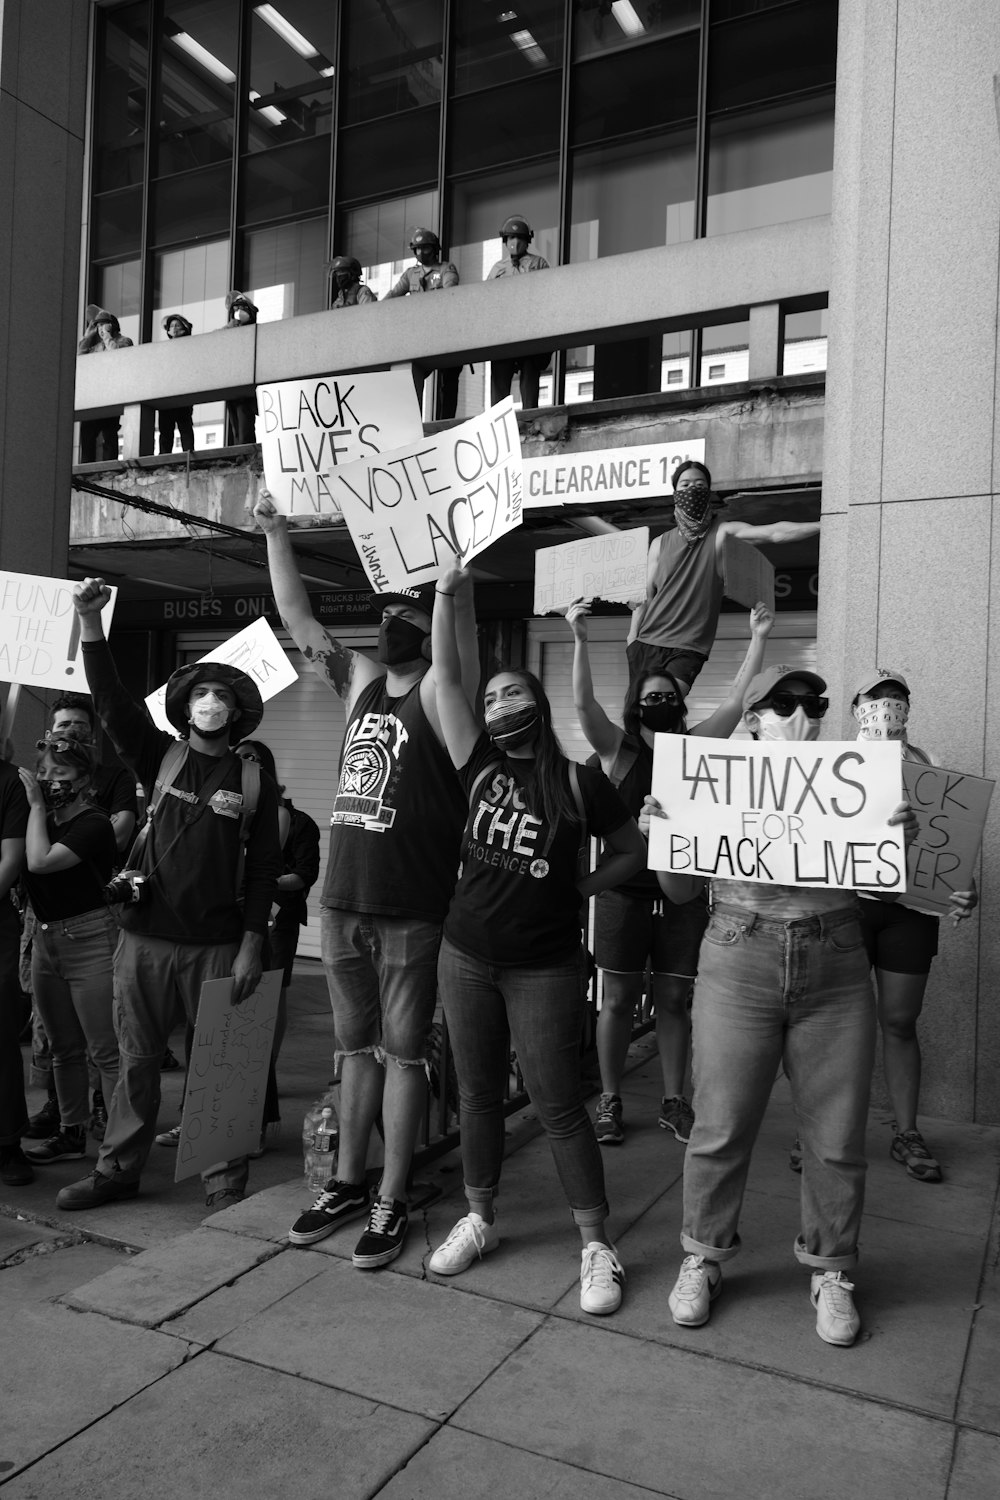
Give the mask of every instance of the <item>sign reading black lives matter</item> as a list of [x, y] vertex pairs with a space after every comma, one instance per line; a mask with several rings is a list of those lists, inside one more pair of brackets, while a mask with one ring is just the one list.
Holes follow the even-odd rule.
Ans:
[[684, 874], [805, 887], [826, 887], [902, 893], [906, 890], [906, 853], [902, 829], [887, 822], [902, 799], [900, 743], [839, 742], [751, 743], [676, 735], [656, 734], [652, 791], [668, 816], [650, 821], [649, 868]]
[[421, 439], [424, 429], [413, 383], [407, 370], [316, 378], [257, 386], [258, 422], [266, 484], [278, 510], [290, 516], [307, 517], [334, 513], [340, 508], [331, 485], [332, 476], [341, 468]]
[[904, 759], [903, 776], [905, 794], [918, 819], [919, 831], [908, 851], [908, 872], [907, 905], [929, 913], [940, 914], [954, 911], [950, 901], [951, 892], [970, 890], [994, 785], [994, 781]]
[[520, 525], [522, 512], [522, 467], [518, 425], [509, 396], [481, 416], [368, 461], [337, 470], [329, 480], [330, 491], [342, 513], [375, 592], [400, 589], [435, 580], [457, 555], [466, 563], [500, 537]]

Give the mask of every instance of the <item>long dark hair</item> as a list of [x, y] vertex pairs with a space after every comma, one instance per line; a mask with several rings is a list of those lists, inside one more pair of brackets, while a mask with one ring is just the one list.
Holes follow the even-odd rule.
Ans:
[[240, 750], [245, 747], [251, 748], [257, 757], [263, 771], [267, 773], [278, 787], [280, 793], [285, 789], [278, 784], [277, 777], [276, 763], [272, 752], [268, 745], [259, 739], [248, 738], [240, 741], [232, 748], [238, 756]]
[[578, 822], [577, 810], [569, 790], [567, 774], [564, 769], [567, 759], [552, 725], [551, 705], [540, 680], [526, 669], [501, 667], [491, 676], [510, 675], [529, 689], [538, 708], [539, 722], [534, 742], [534, 769], [524, 788], [529, 812], [552, 826], [562, 817]]
[[[671, 672], [662, 669], [645, 673], [631, 681], [626, 693], [623, 706], [623, 726], [626, 734], [638, 739], [641, 729], [640, 700], [651, 678], [664, 678], [672, 684], [682, 705], [684, 701], [684, 693], [680, 684]], [[686, 713], [674, 733], [687, 733]]]

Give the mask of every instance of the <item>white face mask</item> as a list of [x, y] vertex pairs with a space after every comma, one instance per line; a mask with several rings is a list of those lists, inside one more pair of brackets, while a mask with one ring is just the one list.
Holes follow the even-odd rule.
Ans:
[[859, 737], [868, 740], [896, 740], [904, 738], [909, 712], [909, 704], [905, 700], [881, 698], [859, 703], [856, 707], [855, 713], [860, 726]]
[[227, 704], [213, 692], [209, 692], [197, 699], [190, 709], [190, 720], [196, 730], [209, 733], [220, 730], [228, 724], [231, 711]]
[[818, 739], [821, 726], [820, 721], [809, 718], [802, 707], [798, 707], [792, 715], [784, 719], [771, 708], [764, 707], [755, 711], [758, 719], [757, 733], [760, 740], [790, 742], [814, 740]]

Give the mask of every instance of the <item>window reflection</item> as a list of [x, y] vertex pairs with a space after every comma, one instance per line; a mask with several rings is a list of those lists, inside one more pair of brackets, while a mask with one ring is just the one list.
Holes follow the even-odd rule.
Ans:
[[159, 127], [158, 174], [163, 175], [230, 159], [232, 151], [236, 72], [237, 16], [235, 0], [168, 0], [164, 7], [158, 105]]
[[251, 13], [250, 104], [247, 148], [251, 153], [321, 134], [329, 136], [332, 127], [333, 57], [336, 45], [337, 7], [328, 0], [281, 0], [279, 5], [254, 5]]
[[815, 311], [786, 314], [784, 324], [782, 374], [789, 375], [825, 370], [827, 366], [828, 309], [820, 309]]
[[709, 136], [708, 191], [706, 233], [710, 236], [827, 214], [831, 211], [834, 120], [831, 98], [786, 105], [710, 122]]
[[229, 240], [221, 239], [155, 255], [153, 263], [153, 295], [152, 340], [158, 341], [167, 339], [161, 321], [167, 313], [179, 313], [191, 323], [193, 336], [224, 327], [226, 321], [225, 296], [229, 286]]
[[346, 0], [344, 36], [344, 123], [354, 123], [439, 102], [442, 84], [443, 4], [438, 0], [357, 0]]
[[122, 335], [131, 338], [136, 345], [140, 342], [141, 278], [141, 265], [138, 259], [100, 268], [96, 280], [97, 289], [96, 300], [100, 306], [114, 313], [118, 318]]
[[141, 3], [110, 13], [104, 12], [96, 80], [95, 119], [95, 192], [141, 183], [144, 172], [148, 59], [147, 4]]
[[744, 321], [707, 327], [703, 330], [701, 367], [699, 385], [708, 386], [747, 380], [749, 371], [749, 321]]
[[508, 0], [453, 0], [453, 27], [454, 93], [461, 94], [486, 87], [517, 81], [546, 69], [561, 69], [563, 50], [563, 23], [565, 7], [561, 0], [518, 0], [516, 6]]
[[246, 284], [252, 298], [259, 310], [257, 322], [262, 323], [323, 310], [327, 305], [327, 275], [324, 264], [327, 257], [327, 219], [323, 218], [248, 233], [245, 238]]
[[683, 131], [667, 139], [600, 149], [577, 154], [573, 166], [570, 259], [574, 261], [590, 260], [617, 253], [686, 241], [694, 236], [694, 131]]
[[405, 268], [415, 262], [408, 243], [416, 226], [438, 230], [438, 193], [424, 192], [353, 210], [344, 216], [342, 243], [335, 246], [335, 253], [355, 256], [362, 264], [364, 281], [382, 299], [399, 278]]
[[700, 25], [701, 0], [574, 0], [573, 56], [578, 58], [637, 46]]

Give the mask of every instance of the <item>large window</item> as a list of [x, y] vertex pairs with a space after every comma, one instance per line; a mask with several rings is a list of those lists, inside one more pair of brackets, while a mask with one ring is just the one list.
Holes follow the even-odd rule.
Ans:
[[259, 311], [258, 322], [266, 322], [323, 310], [327, 305], [327, 274], [325, 270], [327, 222], [325, 218], [256, 231], [246, 236], [246, 274], [244, 280]]
[[162, 176], [230, 160], [233, 152], [238, 25], [237, 0], [164, 0], [157, 101], [158, 141], [155, 175]]
[[337, 245], [337, 253], [354, 255], [364, 267], [364, 280], [381, 298], [393, 286], [406, 266], [415, 262], [408, 246], [414, 229], [420, 227], [436, 230], [438, 219], [438, 195], [434, 191], [402, 197], [354, 210], [345, 216], [343, 242]]
[[225, 296], [228, 288], [229, 240], [220, 240], [158, 254], [153, 260], [153, 283], [152, 338], [157, 341], [167, 337], [161, 321], [170, 313], [179, 313], [191, 322], [193, 335], [220, 329], [226, 324]]
[[332, 133], [333, 83], [337, 28], [337, 6], [329, 0], [280, 0], [280, 5], [255, 4], [251, 14], [249, 112], [246, 149], [251, 153]]

